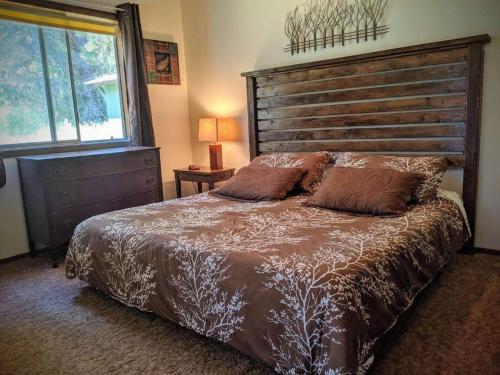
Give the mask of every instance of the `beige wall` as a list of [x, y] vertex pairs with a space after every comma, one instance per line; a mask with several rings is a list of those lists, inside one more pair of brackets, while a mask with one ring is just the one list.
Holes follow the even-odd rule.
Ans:
[[[181, 12], [181, 0], [151, 0], [140, 2], [140, 8], [141, 22], [144, 38], [174, 42], [178, 43], [181, 85], [148, 85], [156, 143], [161, 147], [161, 158], [162, 174], [166, 199], [175, 198], [175, 184], [172, 169], [186, 167], [192, 163], [192, 152], [190, 136], [189, 117], [187, 95], [187, 83], [185, 63], [182, 19]], [[185, 184], [182, 192], [189, 193], [194, 192], [191, 184]]]
[[0, 259], [27, 252], [28, 250], [28, 242], [26, 234], [26, 229], [20, 188], [19, 177], [17, 171], [17, 164], [15, 159], [4, 159], [8, 183], [2, 188], [0, 188]]
[[[140, 2], [140, 8], [144, 37], [154, 39], [176, 42], [179, 47], [181, 79], [181, 85], [177, 86], [169, 85], [148, 85], [149, 90], [154, 127], [157, 145], [161, 147], [161, 163], [165, 195], [166, 199], [175, 197], [175, 187], [173, 181], [172, 168], [183, 167], [192, 163], [192, 155], [187, 100], [187, 84], [185, 64], [180, 0], [147, 0]], [[24, 216], [16, 163], [14, 159], [6, 159], [7, 185], [0, 190], [0, 259], [27, 252], [28, 248]], [[184, 193], [193, 193], [194, 189], [190, 183], [183, 186]]]
[[[193, 143], [193, 157], [195, 163], [207, 163], [206, 145], [196, 142], [196, 122], [199, 117], [209, 114], [231, 115], [240, 119], [246, 135], [246, 96], [244, 79], [239, 76], [241, 72], [264, 68], [298, 63], [455, 38], [485, 33], [492, 35], [492, 43], [486, 47], [485, 60], [484, 93], [482, 117], [479, 196], [476, 246], [500, 249], [500, 199], [497, 194], [500, 190], [500, 127], [498, 123], [500, 116], [500, 69], [500, 0], [391, 0], [387, 13], [387, 21], [392, 30], [376, 42], [363, 43], [292, 56], [281, 51], [287, 42], [283, 32], [283, 21], [286, 14], [297, 2], [292, 0], [183, 0], [182, 4], [187, 66], [189, 81], [188, 93]], [[248, 162], [248, 146], [246, 141], [224, 145], [225, 164], [239, 166]]]

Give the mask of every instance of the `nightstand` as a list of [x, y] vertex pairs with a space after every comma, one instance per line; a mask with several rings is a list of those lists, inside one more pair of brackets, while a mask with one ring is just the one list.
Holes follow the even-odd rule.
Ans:
[[235, 168], [226, 168], [217, 170], [213, 170], [208, 167], [200, 167], [200, 170], [190, 170], [187, 168], [178, 169], [174, 169], [176, 188], [177, 196], [178, 198], [182, 197], [181, 188], [181, 181], [192, 181], [197, 182], [198, 193], [202, 193], [202, 184], [207, 183], [210, 190], [214, 189], [214, 183], [224, 181], [232, 177], [234, 174]]

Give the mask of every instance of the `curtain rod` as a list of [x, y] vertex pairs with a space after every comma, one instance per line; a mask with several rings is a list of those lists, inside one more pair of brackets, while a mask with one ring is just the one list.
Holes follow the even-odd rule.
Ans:
[[116, 7], [108, 6], [103, 4], [95, 3], [84, 3], [80, 1], [70, 0], [51, 0], [59, 3], [64, 4], [86, 8], [110, 12], [124, 12], [124, 10], [120, 8]]

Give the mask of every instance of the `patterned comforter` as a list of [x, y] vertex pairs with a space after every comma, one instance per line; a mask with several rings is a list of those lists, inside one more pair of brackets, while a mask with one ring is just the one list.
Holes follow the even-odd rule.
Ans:
[[427, 204], [412, 206], [404, 216], [389, 218], [351, 215], [302, 205], [303, 197], [293, 197], [280, 202], [242, 203], [204, 194], [100, 215], [82, 222], [75, 230], [66, 258], [66, 277], [78, 277], [127, 305], [154, 313], [206, 336], [217, 339], [269, 364], [280, 374], [362, 374], [371, 364], [374, 343], [412, 302], [416, 294], [429, 282], [467, 238], [463, 217], [457, 205], [444, 198]]

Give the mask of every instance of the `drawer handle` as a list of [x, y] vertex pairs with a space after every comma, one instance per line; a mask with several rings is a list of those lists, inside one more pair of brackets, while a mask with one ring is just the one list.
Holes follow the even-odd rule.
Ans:
[[151, 164], [153, 163], [153, 159], [152, 157], [148, 157], [144, 159], [146, 165], [147, 164]]
[[69, 191], [65, 191], [60, 194], [61, 198], [66, 198], [70, 196], [70, 192]]
[[151, 176], [147, 178], [146, 181], [149, 185], [150, 184], [154, 182], [155, 180], [154, 176]]

